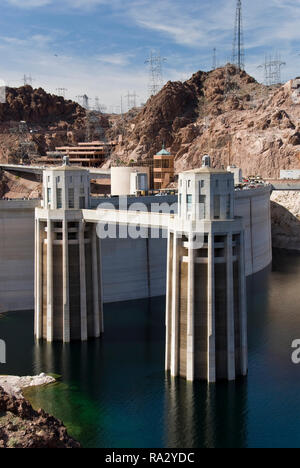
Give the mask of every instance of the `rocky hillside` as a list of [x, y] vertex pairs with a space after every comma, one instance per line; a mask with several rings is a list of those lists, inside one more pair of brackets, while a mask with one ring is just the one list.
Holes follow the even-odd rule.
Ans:
[[158, 95], [151, 97], [141, 112], [131, 118], [120, 119], [110, 131], [110, 135], [115, 138], [120, 134], [124, 134], [111, 161], [122, 160], [126, 162], [132, 160], [137, 161], [151, 156], [161, 149], [162, 141], [175, 157], [177, 171], [198, 167], [203, 154], [210, 153], [216, 166], [235, 164], [243, 168], [245, 174], [259, 174], [265, 177], [278, 177], [279, 169], [300, 168], [300, 107], [289, 82], [283, 86], [267, 87], [258, 83], [245, 72], [238, 72], [235, 67], [229, 65], [207, 73], [199, 71], [186, 82], [168, 82]]
[[0, 123], [13, 121], [17, 122], [21, 121], [25, 121], [31, 124], [36, 124], [39, 126], [49, 126], [63, 122], [70, 124], [75, 124], [85, 116], [85, 111], [80, 105], [71, 101], [67, 101], [62, 97], [57, 96], [46, 93], [42, 88], [34, 89], [30, 86], [25, 86], [18, 88], [6, 88], [6, 103], [0, 104]]
[[0, 173], [0, 198], [19, 199], [24, 198], [31, 199], [35, 199], [41, 197], [42, 193], [42, 185], [38, 177], [33, 174], [27, 174], [22, 177], [13, 174], [8, 172]]
[[[75, 144], [79, 141], [84, 141], [86, 134], [87, 115], [86, 110], [77, 103], [67, 100], [62, 97], [46, 93], [42, 88], [34, 89], [30, 86], [23, 86], [19, 88], [6, 88], [6, 102], [0, 105], [0, 161], [7, 162], [17, 162], [19, 158], [20, 141], [24, 141], [31, 144], [32, 161], [41, 155], [45, 155], [47, 151], [53, 151], [57, 145]], [[109, 128], [109, 118], [98, 113], [94, 125], [105, 128]], [[26, 121], [26, 126], [25, 131], [20, 126], [20, 121]]]
[[0, 448], [80, 448], [80, 444], [68, 436], [66, 429], [61, 422], [45, 413], [43, 410], [35, 411], [29, 403], [23, 399], [18, 399], [9, 395], [0, 387]]

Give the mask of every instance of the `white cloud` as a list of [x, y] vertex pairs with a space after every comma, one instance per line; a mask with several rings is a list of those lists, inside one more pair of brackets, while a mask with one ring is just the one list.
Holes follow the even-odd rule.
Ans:
[[109, 0], [4, 0], [8, 3], [14, 6], [18, 7], [22, 9], [27, 9], [46, 6], [51, 5], [56, 5], [62, 7], [66, 6], [67, 8], [84, 9], [91, 9], [100, 5], [110, 3]]
[[119, 66], [123, 67], [129, 64], [130, 63], [130, 59], [135, 55], [131, 54], [111, 53], [113, 54], [101, 55], [99, 55], [95, 57], [96, 60], [104, 64]]
[[130, 59], [119, 55], [103, 57], [100, 63], [98, 56], [78, 57], [64, 54], [57, 56], [48, 50], [47, 40], [36, 48], [36, 38], [31, 37], [22, 43], [13, 38], [5, 38], [5, 47], [1, 48], [1, 43], [4, 39], [0, 37], [0, 61], [5, 64], [5, 73], [2, 68], [1, 78], [9, 86], [21, 86], [23, 74], [32, 75], [34, 87], [44, 87], [48, 92], [56, 93], [57, 88], [64, 88], [68, 89], [66, 97], [76, 100], [76, 96], [87, 94], [93, 103], [96, 96], [108, 107], [113, 106], [120, 106], [121, 96], [125, 99], [128, 90], [137, 92], [139, 102], [145, 101], [147, 97], [147, 82], [148, 78], [146, 69], [133, 66], [124, 69], [125, 60]]
[[[199, 69], [209, 69], [212, 63], [212, 49], [216, 46], [219, 62], [224, 63], [231, 58], [234, 16], [236, 0], [86, 0], [5, 0], [12, 5], [22, 8], [52, 7], [51, 14], [56, 11], [72, 14], [83, 11], [87, 14], [97, 15], [96, 7], [106, 5], [105, 10], [107, 21], [111, 21], [111, 35], [104, 44], [97, 42], [83, 54], [79, 45], [89, 38], [89, 31], [76, 29], [76, 39], [67, 35], [71, 30], [66, 17], [66, 30], [39, 34], [28, 34], [27, 38], [14, 32], [11, 37], [5, 32], [0, 39], [0, 63], [5, 63], [10, 79], [15, 80], [25, 72], [35, 74], [37, 84], [53, 90], [58, 87], [68, 87], [70, 97], [82, 94], [98, 95], [107, 104], [118, 105], [121, 93], [126, 94], [126, 89], [135, 90], [140, 96], [140, 100], [145, 100], [148, 79], [147, 70], [139, 56], [140, 51], [146, 56], [150, 48], [160, 47], [162, 55], [168, 57], [164, 75], [165, 79], [181, 79], [186, 78]], [[299, 74], [300, 58], [296, 53], [300, 53], [300, 2], [292, 0], [252, 0], [248, 3], [244, 0], [243, 5], [246, 58], [247, 70], [259, 80], [263, 78], [261, 71], [256, 67], [264, 61], [265, 53], [277, 49], [287, 64], [283, 72], [286, 79]], [[136, 51], [131, 44], [129, 52], [121, 53], [127, 43], [130, 31], [145, 39], [136, 45]], [[66, 40], [62, 40], [65, 52], [56, 57], [55, 46], [66, 35]], [[121, 24], [127, 26], [122, 32]], [[99, 15], [99, 28], [102, 19]]]
[[14, 6], [24, 9], [28, 9], [38, 7], [43, 7], [48, 5], [52, 3], [52, 0], [6, 0], [6, 2]]

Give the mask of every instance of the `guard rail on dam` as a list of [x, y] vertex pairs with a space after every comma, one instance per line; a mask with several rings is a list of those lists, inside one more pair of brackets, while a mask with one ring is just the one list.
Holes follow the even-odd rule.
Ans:
[[[102, 241], [102, 258], [104, 302], [113, 302], [165, 295], [166, 274], [167, 239], [120, 239], [116, 239], [106, 239]], [[39, 200], [24, 200], [10, 201], [0, 200], [0, 311], [31, 310], [34, 306], [34, 210], [41, 205]], [[235, 215], [243, 217], [245, 226], [246, 270], [247, 276], [266, 268], [271, 262], [272, 256], [270, 212], [270, 187], [265, 187], [257, 189], [240, 191], [235, 192]], [[173, 204], [177, 197], [165, 197], [129, 197], [129, 206], [136, 202], [159, 203]], [[87, 222], [99, 222], [99, 213], [104, 214], [104, 210], [84, 210], [84, 216]], [[118, 207], [119, 199], [97, 199], [97, 205], [104, 203], [111, 202]], [[165, 226], [166, 217], [163, 213], [157, 216], [157, 227]], [[140, 214], [146, 221], [147, 213]], [[112, 220], [115, 213], [110, 215]], [[104, 216], [102, 221], [107, 221]]]

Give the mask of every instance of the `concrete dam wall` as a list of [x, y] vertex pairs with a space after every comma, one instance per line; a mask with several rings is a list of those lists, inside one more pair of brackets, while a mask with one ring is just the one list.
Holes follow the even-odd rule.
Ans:
[[[108, 303], [164, 295], [166, 286], [167, 239], [107, 239], [102, 242], [102, 261], [104, 301]], [[34, 308], [34, 208], [39, 205], [39, 201], [0, 201], [0, 312], [8, 311], [29, 310]], [[235, 215], [244, 217], [246, 253], [246, 271], [248, 276], [262, 270], [271, 263], [272, 257], [270, 211], [270, 189], [260, 189], [235, 192], [236, 201], [235, 206]]]
[[[105, 302], [113, 302], [164, 295], [166, 290], [167, 239], [141, 239], [137, 240], [125, 239], [103, 240], [102, 254], [103, 274], [103, 289]], [[257, 273], [267, 267], [272, 262], [272, 250], [270, 204], [270, 190], [262, 187], [262, 189], [239, 191], [235, 191], [235, 215], [243, 217], [245, 230], [245, 248], [246, 272], [247, 276]]]
[[24, 201], [8, 201], [0, 200], [0, 312], [33, 309], [34, 299], [34, 215], [35, 207], [39, 206], [40, 202], [36, 200]]

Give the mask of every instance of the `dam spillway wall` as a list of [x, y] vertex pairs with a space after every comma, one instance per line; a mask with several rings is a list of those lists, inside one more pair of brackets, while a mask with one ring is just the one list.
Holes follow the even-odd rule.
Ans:
[[[104, 302], [116, 302], [165, 295], [166, 285], [167, 239], [107, 239], [102, 241], [102, 262]], [[23, 310], [30, 310], [34, 308], [34, 209], [40, 205], [39, 200], [9, 201], [0, 200], [0, 312]], [[243, 217], [245, 230], [246, 260], [246, 272], [248, 276], [264, 269], [272, 262], [270, 207], [270, 190], [265, 188], [235, 192], [235, 215]]]

